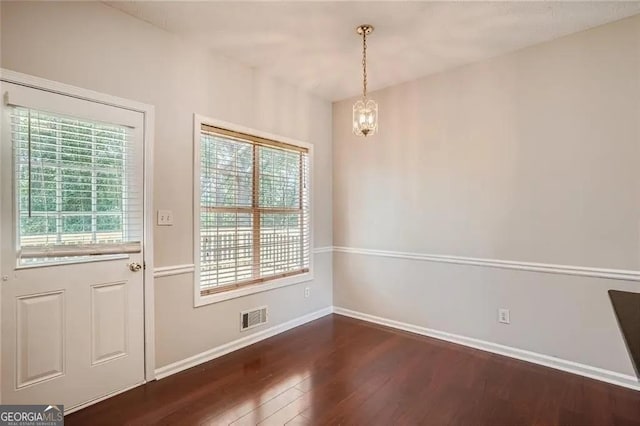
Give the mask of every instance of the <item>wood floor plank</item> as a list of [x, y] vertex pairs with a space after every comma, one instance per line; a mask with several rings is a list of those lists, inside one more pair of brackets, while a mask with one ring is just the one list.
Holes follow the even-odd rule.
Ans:
[[296, 388], [292, 387], [268, 401], [231, 423], [234, 426], [251, 426], [259, 423], [281, 409], [305, 394]]
[[[265, 419], [258, 424], [262, 426], [280, 426], [288, 423], [298, 416], [313, 403], [313, 394], [309, 392], [303, 395]], [[302, 419], [298, 419], [299, 422]]]
[[288, 426], [299, 426], [310, 425], [314, 423], [308, 418], [300, 414], [286, 423], [285, 425]]
[[162, 380], [152, 382], [64, 417], [66, 425], [196, 425], [338, 425], [482, 425], [619, 425], [640, 426], [640, 393], [586, 378], [501, 356], [336, 315], [331, 315]]

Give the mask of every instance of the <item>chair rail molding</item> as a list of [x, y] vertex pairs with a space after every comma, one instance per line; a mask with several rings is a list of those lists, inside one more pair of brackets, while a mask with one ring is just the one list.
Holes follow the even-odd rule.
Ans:
[[[164, 266], [155, 268], [153, 272], [154, 278], [158, 278], [163, 277], [177, 275], [195, 273], [195, 264], [190, 263], [188, 264], [181, 264]], [[314, 254], [328, 253], [333, 251], [333, 246], [326, 246], [324, 247], [317, 247], [312, 250]]]
[[314, 254], [328, 253], [333, 251], [333, 246], [325, 246], [323, 247], [317, 247], [312, 250]]
[[520, 270], [524, 271], [568, 275], [572, 275], [628, 281], [640, 281], [640, 271], [589, 267], [557, 264], [552, 264], [494, 259], [420, 253], [377, 250], [339, 246], [333, 246], [333, 252], [342, 253], [422, 261], [458, 264], [485, 267]]
[[170, 276], [184, 274], [193, 273], [195, 270], [195, 264], [179, 264], [177, 265], [172, 265], [168, 266], [158, 267], [154, 269], [154, 278]]

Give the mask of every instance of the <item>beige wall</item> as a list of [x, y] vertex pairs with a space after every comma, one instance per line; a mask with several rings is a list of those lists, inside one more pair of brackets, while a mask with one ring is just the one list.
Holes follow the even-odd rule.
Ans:
[[[192, 125], [195, 113], [312, 143], [315, 147], [314, 190], [314, 230], [316, 247], [332, 245], [331, 130], [331, 105], [296, 88], [271, 79], [247, 67], [197, 48], [177, 37], [100, 3], [82, 2], [61, 3], [1, 2], [1, 64], [4, 68], [154, 105], [156, 111], [154, 198], [155, 207], [174, 211], [174, 227], [155, 227], [155, 267], [193, 263], [192, 206]], [[315, 254], [316, 269], [310, 299], [304, 299], [303, 284], [193, 309], [192, 274], [156, 278], [156, 347], [157, 368], [240, 337], [238, 319], [238, 311], [265, 304], [270, 305], [270, 325], [275, 325], [332, 304], [331, 269], [331, 253]]]
[[[373, 93], [380, 106], [380, 133], [366, 141], [351, 135], [351, 100], [334, 103], [334, 245], [348, 247], [631, 270], [640, 268], [640, 15], [510, 54]], [[334, 257], [334, 305], [357, 311], [546, 354], [628, 374], [634, 373], [605, 290], [612, 288], [640, 291], [639, 283], [459, 265], [336, 253]], [[498, 307], [511, 308], [511, 325], [497, 324]]]
[[[196, 113], [315, 143], [314, 230], [316, 248], [328, 245], [640, 270], [640, 166], [640, 18], [636, 17], [501, 57], [374, 93], [380, 104], [381, 134], [365, 142], [350, 135], [350, 100], [333, 106], [333, 157], [331, 105], [232, 61], [209, 54], [172, 35], [98, 3], [19, 3], [1, 2], [1, 67], [152, 104], [156, 106], [155, 175], [155, 207], [174, 210], [175, 226], [155, 228], [155, 266], [192, 263], [191, 194], [192, 114]], [[632, 369], [605, 292], [610, 288], [638, 290], [638, 283], [335, 253], [335, 295], [332, 291], [332, 254], [316, 254], [316, 277], [309, 300], [298, 285], [194, 309], [191, 274], [156, 279], [157, 368], [238, 338], [237, 311], [264, 304], [270, 305], [272, 326], [330, 305], [335, 296], [335, 305], [389, 318], [547, 354], [632, 375]], [[506, 327], [495, 322], [497, 307], [511, 308], [512, 324]], [[332, 236], [332, 160], [334, 171], [333, 243]]]

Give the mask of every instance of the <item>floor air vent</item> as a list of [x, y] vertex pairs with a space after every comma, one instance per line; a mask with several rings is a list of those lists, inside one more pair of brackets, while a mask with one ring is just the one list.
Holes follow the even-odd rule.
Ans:
[[264, 307], [256, 308], [252, 310], [248, 311], [241, 312], [241, 331], [242, 331], [258, 326], [267, 322], [267, 308], [265, 305]]

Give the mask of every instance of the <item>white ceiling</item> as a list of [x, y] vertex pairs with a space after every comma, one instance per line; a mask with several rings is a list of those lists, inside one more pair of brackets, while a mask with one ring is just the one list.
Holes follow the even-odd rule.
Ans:
[[574, 2], [492, 2], [488, 1], [454, 2], [405, 2], [401, 1], [369, 2], [344, 1], [330, 2], [291, 1], [287, 2], [249, 2], [125, 1], [108, 4], [138, 18], [198, 43], [214, 52], [261, 70], [273, 76], [308, 90], [326, 99], [334, 101], [357, 95], [361, 90], [361, 39], [355, 34], [355, 26], [364, 23], [374, 24], [375, 30], [368, 40], [369, 73], [369, 89], [374, 90], [518, 49], [640, 13], [640, 2]]

